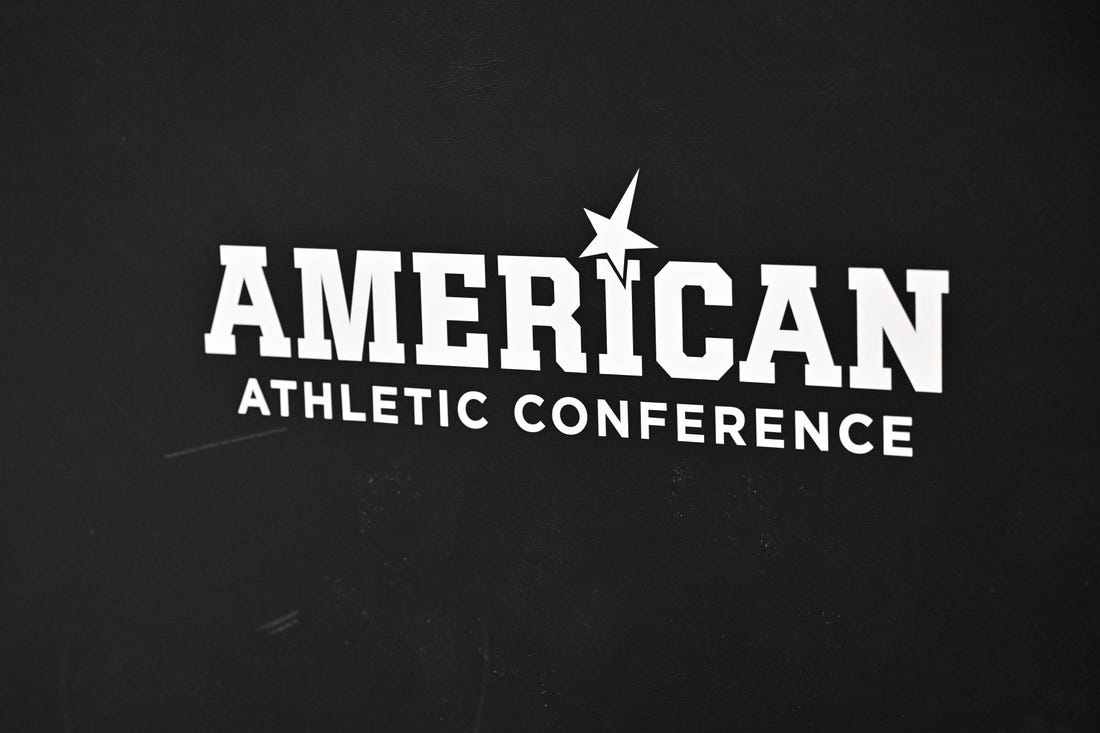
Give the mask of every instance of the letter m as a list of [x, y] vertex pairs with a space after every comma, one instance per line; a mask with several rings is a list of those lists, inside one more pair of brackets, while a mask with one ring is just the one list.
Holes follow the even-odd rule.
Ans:
[[[294, 248], [294, 266], [301, 270], [303, 318], [303, 337], [298, 340], [298, 353], [301, 358], [332, 359], [332, 340], [335, 344], [337, 359], [347, 361], [362, 361], [369, 309], [373, 306], [373, 339], [369, 345], [369, 360], [373, 362], [404, 363], [404, 347], [397, 339], [395, 273], [401, 270], [400, 252], [358, 250], [350, 302], [345, 293], [338, 252], [332, 249]], [[324, 313], [326, 304], [332, 335], [331, 342], [325, 335]]]

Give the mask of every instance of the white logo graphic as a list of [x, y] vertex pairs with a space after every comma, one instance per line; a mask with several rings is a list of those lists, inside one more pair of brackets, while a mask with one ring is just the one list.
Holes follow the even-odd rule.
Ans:
[[[296, 247], [276, 254], [284, 268], [290, 259], [300, 272], [300, 302], [287, 306], [303, 314], [298, 339], [286, 334], [267, 279], [268, 249], [265, 245], [221, 245], [222, 282], [211, 326], [204, 338], [206, 354], [235, 355], [239, 338], [256, 339], [260, 357], [330, 361], [420, 365], [538, 372], [554, 362], [563, 373], [641, 377], [658, 368], [670, 379], [775, 384], [780, 378], [776, 355], [791, 367], [803, 361], [802, 383], [808, 387], [887, 391], [897, 388], [899, 366], [917, 393], [943, 393], [943, 297], [950, 291], [948, 270], [905, 270], [905, 295], [900, 295], [881, 267], [847, 267], [847, 288], [854, 301], [846, 331], [848, 366], [835, 360], [825, 327], [841, 315], [831, 310], [823, 320], [815, 300], [818, 266], [762, 263], [755, 278], [763, 290], [750, 339], [753, 315], [743, 306], [734, 312], [734, 281], [717, 261], [666, 261], [642, 284], [640, 263], [627, 253], [658, 247], [627, 228], [640, 172], [636, 172], [609, 218], [583, 208], [596, 234], [579, 257], [598, 257], [594, 273], [584, 273], [565, 257], [357, 249], [352, 275], [350, 254], [331, 248]], [[675, 429], [676, 441], [784, 448], [793, 437], [793, 449], [829, 451], [831, 436], [849, 453], [911, 456], [912, 416], [759, 408], [751, 412], [732, 405], [671, 404], [663, 398], [634, 400], [559, 396], [551, 405], [537, 392], [514, 397], [513, 413], [517, 427], [532, 434], [550, 426], [563, 435], [577, 435], [588, 429], [601, 438], [612, 434], [648, 440], [652, 430]], [[356, 422], [461, 425], [475, 431], [488, 425], [489, 413], [478, 412], [489, 396], [473, 388], [455, 397], [451, 389], [372, 384], [369, 411], [352, 407], [351, 384], [278, 378], [249, 377], [237, 412], [289, 417], [295, 399], [304, 418]], [[480, 291], [494, 287], [494, 317], [483, 319]], [[419, 291], [419, 311], [399, 308], [398, 293]], [[635, 347], [635, 330], [640, 325], [653, 329], [644, 354]], [[738, 349], [744, 358], [735, 360], [734, 318], [747, 318]], [[582, 297], [585, 286], [603, 289], [603, 309]], [[553, 347], [540, 344], [534, 334], [553, 330]], [[685, 327], [706, 311], [712, 325]], [[535, 279], [548, 286], [552, 295], [536, 297]], [[634, 322], [639, 308], [651, 308], [650, 317]], [[464, 335], [457, 338], [451, 324], [464, 324]], [[464, 292], [453, 292], [453, 279], [461, 278]], [[599, 329], [595, 338], [583, 338], [587, 328]], [[494, 336], [487, 331], [493, 323], [504, 332]], [[596, 360], [588, 349], [602, 347]], [[639, 287], [644, 305], [633, 298]], [[403, 323], [419, 318], [411, 330]], [[490, 343], [500, 356], [495, 364]]]
[[583, 209], [596, 232], [596, 236], [581, 254], [581, 258], [605, 254], [613, 266], [620, 280], [625, 283], [625, 259], [627, 250], [657, 248], [657, 246], [631, 231], [627, 227], [636, 186], [640, 170], [635, 175], [610, 218], [595, 213], [587, 209]]

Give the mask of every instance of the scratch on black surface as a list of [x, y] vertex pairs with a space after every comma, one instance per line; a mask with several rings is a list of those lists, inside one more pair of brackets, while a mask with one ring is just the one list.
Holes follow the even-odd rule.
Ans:
[[482, 643], [481, 650], [483, 662], [482, 679], [473, 731], [479, 733], [483, 712], [484, 704], [488, 682], [490, 653], [489, 649], [487, 628], [483, 617], [479, 619], [482, 637]]
[[256, 630], [264, 633], [268, 636], [275, 636], [288, 630], [297, 624], [298, 620], [299, 609], [296, 609], [286, 614], [278, 617], [256, 627]]
[[164, 459], [169, 460], [198, 452], [268, 436], [288, 431], [287, 427], [275, 428], [277, 429], [268, 430], [204, 444], [197, 446], [166, 453]]
[[58, 684], [59, 705], [63, 729], [66, 733], [72, 733], [72, 726], [68, 700], [67, 683], [70, 650], [71, 646], [71, 640], [66, 640], [61, 649], [59, 665]]

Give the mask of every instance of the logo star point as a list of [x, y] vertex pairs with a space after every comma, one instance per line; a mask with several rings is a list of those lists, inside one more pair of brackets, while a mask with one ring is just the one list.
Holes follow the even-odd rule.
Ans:
[[584, 211], [596, 233], [595, 237], [580, 255], [582, 257], [605, 255], [611, 263], [620, 279], [625, 282], [626, 251], [637, 249], [650, 249], [658, 247], [627, 228], [635, 191], [640, 171], [635, 174], [611, 216], [606, 217], [586, 209]]

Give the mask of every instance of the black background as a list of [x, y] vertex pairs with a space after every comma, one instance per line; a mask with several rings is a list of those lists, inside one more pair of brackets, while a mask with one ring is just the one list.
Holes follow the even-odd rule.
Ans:
[[[0, 729], [13, 731], [388, 730], [1100, 731], [1095, 367], [1098, 192], [1095, 12], [1049, 4], [782, 2], [681, 7], [680, 3], [451, 4], [447, 9], [403, 3], [335, 4], [4, 3], [0, 8], [0, 311], [3, 315], [0, 579]], [[637, 321], [644, 379], [499, 371], [503, 299], [491, 256], [481, 310], [493, 353], [490, 371], [258, 359], [253, 331], [242, 329], [237, 358], [202, 353], [221, 275], [217, 244], [267, 244], [271, 283], [288, 336], [301, 335], [293, 246], [357, 248], [576, 256], [593, 235], [581, 207], [609, 214], [636, 168], [642, 171], [630, 225], [662, 248], [643, 257], [642, 313], [652, 272], [666, 259], [717, 260], [734, 277], [735, 305], [691, 322], [689, 338], [732, 335], [743, 358], [760, 300], [759, 263], [817, 264], [819, 305], [838, 363], [854, 362], [854, 302], [846, 287], [847, 266], [885, 267], [900, 292], [906, 268], [946, 269], [944, 394], [915, 395], [898, 369], [893, 393], [804, 388], [799, 358], [779, 356], [777, 386], [672, 381], [652, 361], [652, 317]], [[509, 400], [523, 392], [914, 415], [914, 459], [678, 444], [667, 433], [648, 442], [525, 434], [510, 424]], [[487, 391], [491, 426], [483, 431], [238, 417], [236, 408], [246, 376], [441, 387]], [[602, 343], [601, 294], [583, 260], [585, 341], [592, 368]], [[415, 277], [401, 280], [402, 328], [410, 357], [418, 333]], [[174, 451], [281, 427], [283, 432], [176, 457]], [[256, 627], [297, 610], [297, 625], [270, 637]]]

